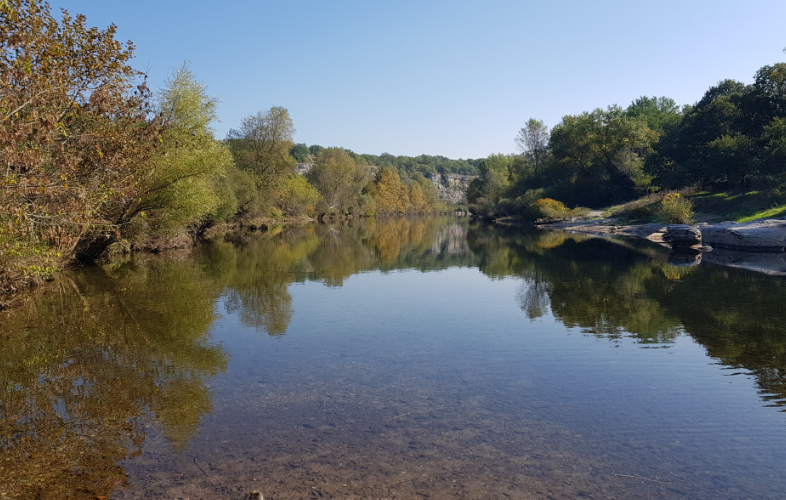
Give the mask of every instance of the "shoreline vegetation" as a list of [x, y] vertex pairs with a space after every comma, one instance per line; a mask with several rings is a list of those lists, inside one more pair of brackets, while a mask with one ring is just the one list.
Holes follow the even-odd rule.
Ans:
[[[10, 0], [0, 3], [0, 114], [0, 148], [4, 171], [0, 171], [0, 309], [8, 306], [13, 296], [33, 285], [52, 280], [63, 267], [93, 262], [112, 252], [151, 251], [181, 247], [218, 228], [263, 226], [268, 222], [293, 224], [323, 218], [413, 215], [467, 210], [440, 196], [453, 178], [477, 174], [477, 162], [426, 156], [360, 155], [348, 150], [293, 143], [295, 128], [286, 108], [278, 106], [249, 115], [221, 141], [210, 125], [217, 120], [217, 101], [185, 64], [173, 72], [160, 90], [149, 89], [145, 74], [131, 67], [135, 47], [132, 42], [118, 42], [114, 24], [103, 30], [89, 27], [84, 15], [71, 16], [65, 9], [57, 20], [48, 5], [31, 0]], [[308, 164], [306, 175], [299, 174], [298, 163]]]
[[479, 175], [470, 184], [466, 193], [471, 214], [484, 219], [550, 222], [601, 216], [614, 219], [616, 224], [689, 224], [695, 222], [715, 223], [725, 221], [745, 222], [764, 218], [775, 219], [786, 216], [786, 63], [778, 63], [758, 69], [751, 84], [726, 79], [710, 87], [695, 104], [679, 106], [672, 98], [641, 96], [625, 108], [615, 105], [565, 117], [551, 129], [541, 121], [531, 117], [515, 139], [520, 155], [493, 155], [479, 164]]

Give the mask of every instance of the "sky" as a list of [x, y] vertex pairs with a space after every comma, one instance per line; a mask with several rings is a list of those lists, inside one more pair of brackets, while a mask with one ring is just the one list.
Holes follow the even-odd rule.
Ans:
[[277, 105], [287, 108], [297, 130], [294, 142], [348, 148], [360, 154], [441, 155], [451, 158], [481, 158], [493, 153], [515, 153], [514, 137], [529, 118], [538, 118], [552, 128], [564, 116], [614, 104], [626, 106], [639, 96], [669, 96], [681, 104], [694, 104], [711, 85], [729, 77], [749, 84], [761, 66], [786, 61], [786, 0], [662, 0], [656, 1], [526, 0], [225, 0], [221, 2], [197, 0], [63, 0], [49, 2], [56, 14], [63, 7], [71, 14], [85, 14], [90, 26], [118, 25], [118, 40], [132, 40], [137, 48], [133, 67], [147, 72], [151, 86], [158, 89], [173, 70], [188, 60], [195, 75], [220, 102], [215, 136], [222, 138], [246, 116]]

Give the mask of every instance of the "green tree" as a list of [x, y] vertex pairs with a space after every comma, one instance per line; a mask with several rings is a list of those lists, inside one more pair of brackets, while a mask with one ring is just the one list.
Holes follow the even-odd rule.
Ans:
[[295, 173], [291, 173], [286, 177], [282, 183], [282, 188], [279, 192], [280, 198], [275, 201], [276, 207], [282, 210], [286, 215], [314, 215], [316, 207], [322, 198], [318, 190], [305, 179], [307, 178]]
[[211, 123], [217, 120], [216, 109], [217, 99], [208, 95], [206, 87], [198, 82], [185, 62], [180, 68], [174, 71], [158, 94], [159, 110], [166, 127], [163, 137], [163, 146], [158, 148], [154, 161], [154, 167], [146, 182], [145, 192], [135, 210], [146, 215], [150, 226], [156, 229], [169, 229], [195, 223], [214, 212], [221, 203], [216, 191], [215, 178], [226, 175], [226, 170], [232, 163], [231, 154], [226, 147], [214, 139]]
[[283, 180], [293, 171], [295, 161], [289, 153], [293, 146], [292, 138], [295, 130], [287, 109], [282, 107], [273, 107], [269, 110], [256, 113], [242, 119], [240, 128], [230, 130], [227, 140], [237, 167], [252, 174], [260, 191], [259, 196], [260, 210], [264, 210], [272, 205]]
[[293, 146], [290, 151], [291, 156], [299, 163], [304, 163], [308, 162], [311, 153], [307, 145], [302, 143], [298, 143]]
[[370, 168], [362, 158], [357, 161], [351, 157], [347, 151], [341, 148], [329, 148], [323, 150], [319, 155], [315, 164], [311, 170], [308, 177], [310, 182], [314, 185], [323, 197], [325, 203], [324, 212], [330, 212], [337, 211], [342, 213], [349, 212], [358, 207], [360, 194], [371, 179]]
[[554, 162], [552, 174], [557, 182], [562, 185], [562, 199], [569, 203], [593, 206], [602, 206], [632, 198], [640, 191], [646, 189], [649, 179], [643, 171], [642, 157], [651, 152], [651, 145], [657, 141], [657, 134], [648, 127], [644, 118], [627, 116], [620, 106], [613, 105], [605, 109], [599, 109], [574, 116], [565, 116], [559, 124], [552, 129], [551, 144]]
[[550, 130], [542, 121], [530, 118], [525, 127], [520, 130], [515, 140], [517, 148], [521, 152], [524, 159], [532, 165], [533, 170], [536, 175], [540, 172], [547, 159], [549, 151]]
[[644, 117], [649, 128], [661, 134], [678, 126], [682, 118], [682, 110], [673, 99], [666, 97], [654, 97], [641, 96], [632, 102], [625, 111], [626, 115], [632, 117]]

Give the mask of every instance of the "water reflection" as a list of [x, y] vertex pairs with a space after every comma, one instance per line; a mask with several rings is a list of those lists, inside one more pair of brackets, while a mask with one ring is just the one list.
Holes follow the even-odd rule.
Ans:
[[351, 275], [372, 270], [388, 271], [412, 268], [425, 271], [473, 265], [473, 258], [466, 241], [466, 225], [448, 217], [442, 218], [407, 218], [365, 219], [303, 227], [274, 228], [270, 231], [233, 234], [202, 249], [208, 275], [224, 285], [225, 307], [228, 313], [237, 314], [243, 324], [275, 336], [285, 334], [293, 314], [288, 288], [290, 284], [307, 280], [321, 282], [330, 287], [340, 287]]
[[[680, 335], [689, 335], [723, 365], [753, 374], [766, 404], [786, 405], [786, 286], [781, 278], [700, 262], [693, 256], [671, 256], [667, 249], [638, 240], [608, 239], [516, 227], [490, 226], [453, 218], [394, 218], [286, 228], [223, 237], [182, 258], [132, 259], [66, 276], [52, 290], [44, 291], [23, 307], [2, 316], [0, 337], [0, 491], [19, 498], [105, 498], [128, 480], [119, 462], [139, 454], [152, 429], [166, 437], [171, 449], [178, 453], [190, 447], [204, 417], [214, 410], [210, 387], [216, 375], [228, 369], [229, 352], [211, 339], [211, 330], [220, 313], [237, 318], [256, 339], [287, 334], [296, 315], [291, 284], [317, 281], [328, 287], [344, 287], [350, 276], [371, 271], [391, 272], [399, 270], [437, 271], [457, 267], [473, 267], [492, 280], [516, 278], [521, 284], [512, 298], [530, 320], [553, 318], [565, 326], [618, 344], [630, 337], [645, 347], [673, 345]], [[411, 414], [409, 405], [389, 413], [389, 401], [410, 405], [409, 386], [386, 385], [380, 378], [367, 392], [365, 402], [374, 401], [384, 428], [404, 424], [392, 419]], [[328, 387], [297, 393], [280, 380], [282, 394], [324, 413], [326, 404], [338, 406], [340, 398]], [[397, 357], [377, 373], [370, 359], [378, 346], [361, 345], [367, 354], [339, 353], [354, 363], [370, 363], [357, 373], [376, 373], [376, 378], [408, 375]], [[335, 370], [333, 378], [343, 377], [336, 353], [317, 370], [309, 365], [309, 385], [323, 383], [325, 370]], [[465, 375], [447, 362], [427, 362], [417, 365], [433, 370], [432, 382], [451, 369], [449, 379], [463, 382]], [[459, 433], [467, 415], [457, 411], [451, 429]], [[435, 385], [434, 392], [446, 408], [455, 403]], [[282, 443], [288, 439], [290, 419], [280, 421]], [[517, 373], [510, 373], [509, 387], [526, 386]], [[510, 408], [510, 426], [516, 425], [518, 408]], [[395, 395], [380, 397], [380, 385]], [[486, 396], [467, 392], [467, 401]], [[488, 420], [503, 418], [489, 410]], [[358, 369], [344, 360], [346, 370]], [[490, 377], [486, 389], [496, 387]], [[415, 388], [423, 381], [408, 381]], [[471, 368], [491, 366], [480, 362]]]
[[198, 429], [201, 417], [211, 411], [211, 396], [204, 382], [226, 368], [229, 358], [220, 346], [211, 345], [206, 332], [215, 318], [212, 303], [217, 291], [192, 262], [144, 263], [124, 263], [104, 271], [96, 269], [64, 279], [57, 290], [51, 290], [5, 317], [0, 328], [0, 418], [2, 461], [0, 467], [0, 491], [14, 498], [104, 498], [125, 481], [125, 474], [117, 461], [138, 454], [151, 424], [169, 439], [174, 449], [182, 449]]
[[504, 227], [465, 222], [450, 218], [359, 220], [304, 228], [291, 228], [231, 237], [204, 250], [209, 275], [224, 285], [226, 311], [238, 314], [243, 323], [275, 336], [285, 333], [293, 314], [288, 285], [309, 280], [337, 287], [354, 274], [371, 270], [390, 271], [400, 269], [436, 270], [457, 266], [476, 266], [490, 278], [521, 277], [523, 281], [515, 299], [528, 318], [535, 319], [551, 314], [567, 327], [612, 340], [631, 337], [643, 344], [670, 345], [678, 335], [687, 333], [701, 343], [721, 363], [755, 373], [765, 398], [778, 406], [786, 403], [786, 339], [784, 333], [786, 288], [780, 278], [723, 267], [699, 264], [695, 256], [670, 255], [668, 249], [639, 240], [612, 239], [518, 227]]
[[764, 399], [774, 405], [786, 405], [786, 297], [786, 283], [782, 278], [709, 264], [686, 265], [662, 247], [635, 240], [599, 238], [565, 233], [474, 225], [469, 230], [468, 239], [472, 251], [478, 255], [481, 270], [492, 277], [521, 276], [524, 280], [517, 295], [519, 305], [529, 318], [539, 318], [550, 310], [554, 317], [569, 327], [580, 327], [587, 333], [613, 339], [632, 337], [645, 344], [668, 344], [681, 334], [688, 334], [707, 349], [708, 354], [731, 368], [745, 370], [755, 376]]

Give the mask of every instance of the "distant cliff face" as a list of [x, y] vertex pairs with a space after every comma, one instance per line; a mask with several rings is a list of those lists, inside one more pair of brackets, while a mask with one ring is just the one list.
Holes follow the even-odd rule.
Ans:
[[455, 174], [443, 174], [437, 173], [435, 174], [426, 174], [426, 177], [430, 179], [437, 188], [442, 199], [447, 202], [458, 204], [466, 203], [466, 190], [474, 176]]

